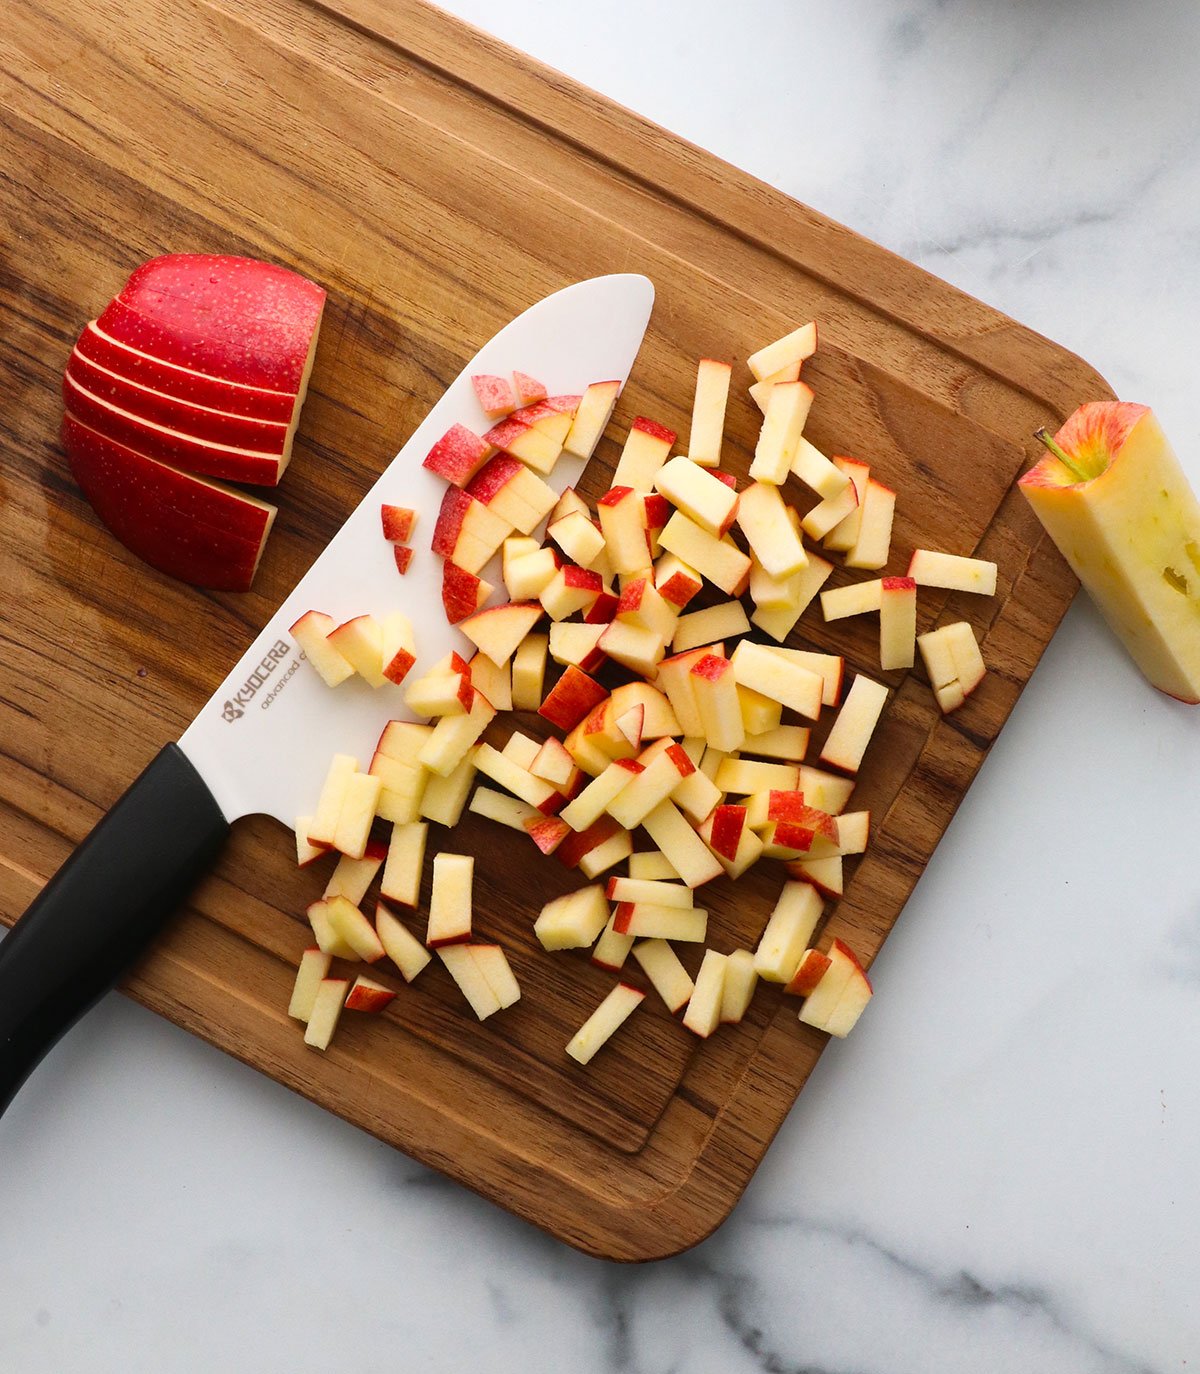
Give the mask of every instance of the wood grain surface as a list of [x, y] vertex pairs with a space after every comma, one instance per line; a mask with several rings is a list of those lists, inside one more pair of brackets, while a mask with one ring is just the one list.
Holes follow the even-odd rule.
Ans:
[[[658, 290], [655, 316], [612, 432], [643, 413], [685, 433], [697, 356], [738, 360], [726, 465], [744, 475], [758, 428], [743, 359], [802, 319], [820, 319], [823, 348], [805, 374], [818, 395], [807, 433], [823, 449], [864, 456], [900, 494], [890, 571], [903, 571], [914, 543], [996, 559], [1001, 581], [995, 600], [923, 593], [919, 628], [962, 617], [976, 625], [991, 673], [967, 706], [943, 721], [920, 671], [886, 677], [895, 694], [855, 795], [874, 812], [875, 839], [823, 929], [874, 957], [1070, 601], [1075, 584], [1012, 485], [1033, 454], [1031, 431], [1110, 391], [1080, 360], [827, 219], [415, 0], [8, 0], [0, 62], [0, 426], [0, 753], [0, 918], [10, 923], [164, 741], [174, 738], [473, 351], [524, 306], [573, 280], [618, 269], [646, 272]], [[507, 946], [526, 995], [512, 1011], [477, 1025], [442, 969], [432, 968], [381, 1017], [348, 1017], [326, 1056], [308, 1051], [285, 1011], [296, 959], [310, 938], [301, 913], [322, 879], [294, 870], [286, 833], [262, 818], [239, 824], [225, 858], [125, 985], [132, 996], [257, 1068], [584, 1250], [623, 1260], [670, 1255], [709, 1234], [733, 1206], [825, 1045], [771, 987], [761, 990], [745, 1023], [698, 1044], [652, 998], [585, 1074], [561, 1053], [568, 1036], [612, 982], [580, 957], [542, 955], [529, 931], [537, 907], [573, 881], [555, 863], [515, 862], [508, 837], [478, 822], [457, 830], [449, 847], [476, 852], [481, 928]], [[252, 594], [202, 594], [153, 573], [118, 547], [76, 492], [58, 446], [59, 378], [74, 338], [141, 259], [165, 251], [247, 252], [291, 265], [328, 287], [327, 316], [294, 461], [278, 494], [281, 511]], [[782, 874], [763, 863], [742, 884], [705, 890], [714, 944], [727, 949], [756, 940]], [[845, 652], [852, 664], [877, 674], [877, 629], [872, 618], [826, 626], [808, 614], [792, 641]], [[605, 489], [617, 447], [607, 440], [584, 483], [592, 497]]]

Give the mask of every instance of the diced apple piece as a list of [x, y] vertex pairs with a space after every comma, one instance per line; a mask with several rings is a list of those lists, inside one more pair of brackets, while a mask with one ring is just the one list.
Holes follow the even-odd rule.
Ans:
[[614, 571], [619, 574], [640, 574], [651, 566], [645, 506], [640, 494], [628, 485], [615, 485], [598, 501], [597, 510], [606, 546]]
[[519, 459], [539, 473], [549, 473], [553, 468], [562, 450], [561, 441], [545, 431], [525, 424], [513, 416], [502, 420], [484, 435], [485, 441], [513, 457]]
[[825, 621], [829, 622], [851, 616], [879, 611], [882, 603], [882, 579], [873, 579], [824, 591], [820, 594], [822, 611]]
[[545, 400], [547, 396], [547, 390], [543, 383], [525, 373], [515, 370], [513, 374], [513, 387], [519, 403], [522, 407], [531, 405], [536, 402]]
[[441, 717], [420, 754], [420, 763], [436, 776], [447, 778], [462, 763], [468, 751], [479, 739], [497, 713], [482, 692], [475, 691], [471, 710], [463, 715]]
[[575, 764], [559, 739], [551, 737], [542, 744], [530, 765], [530, 770], [534, 775], [559, 790], [563, 790], [569, 783], [575, 772]]
[[861, 675], [856, 677], [828, 736], [820, 757], [821, 762], [852, 774], [857, 772], [887, 700], [888, 694], [887, 688]]
[[654, 739], [680, 735], [681, 729], [668, 698], [653, 685], [643, 682], [630, 682], [615, 688], [611, 697], [613, 715], [618, 716], [638, 705], [643, 707], [644, 714], [642, 732], [644, 739]]
[[418, 904], [428, 827], [424, 822], [415, 821], [410, 823], [395, 825], [392, 832], [380, 888], [382, 897], [414, 908]]
[[750, 355], [746, 362], [756, 379], [760, 382], [783, 369], [804, 362], [816, 352], [818, 338], [816, 322], [809, 322], [792, 331], [782, 338]]
[[387, 955], [407, 982], [412, 982], [432, 958], [428, 951], [381, 901], [375, 908], [375, 930]]
[[460, 943], [437, 948], [437, 953], [452, 979], [460, 990], [478, 1019], [482, 1021], [502, 1008], [500, 999], [489, 981], [484, 969], [476, 959], [469, 944]]
[[722, 793], [705, 773], [696, 768], [693, 772], [680, 780], [670, 794], [672, 800], [694, 825], [699, 825], [722, 800]]
[[812, 886], [805, 882], [791, 881], [785, 883], [755, 953], [755, 967], [760, 977], [767, 981], [785, 984], [791, 979], [822, 915], [823, 905], [820, 896]]
[[597, 821], [621, 792], [638, 776], [643, 772], [643, 765], [631, 759], [615, 760], [606, 766], [561, 812], [561, 818], [576, 831], [585, 831]]
[[395, 991], [387, 986], [367, 977], [361, 975], [356, 977], [344, 1004], [345, 1010], [373, 1013], [381, 1012], [396, 996]]
[[373, 687], [380, 687], [387, 681], [382, 670], [382, 637], [379, 625], [371, 615], [360, 615], [338, 626], [329, 633], [327, 642]]
[[628, 867], [628, 873], [631, 878], [650, 880], [676, 880], [679, 875], [664, 855], [656, 850], [637, 852], [631, 856]]
[[341, 855], [322, 895], [326, 898], [333, 896], [343, 896], [356, 905], [361, 901], [386, 856], [386, 851], [370, 843], [362, 859], [355, 859]]
[[740, 805], [719, 804], [715, 807], [700, 829], [701, 836], [717, 856], [730, 862], [736, 861], [742, 834], [747, 822], [747, 807]]
[[749, 632], [750, 625], [740, 601], [732, 600], [680, 616], [676, 624], [671, 646], [677, 655], [700, 645], [709, 645], [726, 638], [732, 638]]
[[634, 957], [642, 968], [648, 979], [671, 1013], [676, 1014], [687, 1004], [693, 993], [694, 983], [670, 944], [662, 939], [647, 939], [635, 945], [633, 951]]
[[677, 745], [670, 745], [652, 757], [646, 750], [639, 760], [643, 770], [626, 786], [621, 789], [607, 807], [609, 813], [623, 827], [631, 829], [640, 824], [647, 813], [671, 795], [678, 783], [696, 770], [683, 750]]
[[618, 933], [627, 933], [639, 938], [659, 938], [690, 943], [704, 943], [707, 930], [707, 910], [691, 907], [664, 906], [648, 903], [620, 903], [615, 911], [614, 928]]
[[513, 710], [512, 702], [511, 669], [508, 663], [497, 665], [480, 651], [470, 660], [469, 669], [472, 686], [483, 694], [497, 712]]
[[997, 565], [991, 561], [918, 549], [912, 553], [907, 574], [917, 585], [994, 596], [996, 588]]
[[604, 587], [599, 574], [592, 570], [581, 568], [573, 564], [566, 564], [559, 568], [540, 594], [541, 605], [554, 621], [563, 620], [573, 614], [586, 610]]
[[477, 769], [505, 789], [545, 814], [554, 814], [562, 805], [563, 797], [547, 783], [529, 773], [526, 766], [519, 765], [487, 743], [478, 746], [474, 761]]
[[342, 807], [338, 817], [333, 839], [333, 847], [352, 858], [359, 859], [364, 856], [382, 785], [380, 778], [371, 775], [355, 772], [347, 781]]
[[662, 802], [643, 818], [642, 824], [653, 843], [659, 848], [687, 886], [692, 889], [721, 875], [722, 866], [676, 806], [669, 799]]
[[914, 662], [916, 631], [916, 582], [909, 577], [885, 577], [881, 583], [880, 610], [880, 666], [883, 671], [912, 667]]
[[512, 710], [536, 711], [542, 702], [548, 649], [548, 637], [541, 634], [530, 634], [519, 644], [512, 661]]
[[770, 648], [744, 639], [738, 645], [731, 659], [734, 677], [737, 682], [810, 719], [817, 719], [820, 713], [823, 688], [823, 677], [798, 663], [783, 658]]
[[309, 904], [305, 912], [320, 950], [336, 957], [356, 962], [360, 957], [356, 950], [335, 931], [329, 915], [329, 902], [324, 898]]
[[615, 911], [608, 921], [592, 950], [590, 958], [592, 963], [613, 972], [618, 972], [623, 967], [634, 941], [634, 936], [619, 933], [614, 929]]
[[385, 951], [369, 919], [352, 903], [344, 897], [334, 896], [326, 899], [326, 913], [334, 935], [352, 949], [357, 957], [372, 964], [385, 956]]
[[790, 517], [777, 485], [756, 480], [742, 492], [737, 508], [737, 521], [756, 560], [773, 577], [779, 579], [790, 577], [806, 566], [808, 559], [799, 534]]
[[605, 890], [608, 900], [623, 903], [646, 903], [690, 909], [693, 905], [692, 891], [676, 882], [615, 877], [610, 879]]
[[653, 676], [665, 651], [662, 638], [654, 631], [625, 622], [616, 621], [606, 626], [598, 646], [612, 660], [644, 676]]
[[421, 465], [458, 488], [464, 487], [494, 451], [492, 445], [462, 425], [456, 424], [433, 446]]
[[464, 715], [473, 707], [476, 694], [468, 674], [451, 671], [429, 673], [407, 683], [405, 690], [405, 703], [415, 714], [436, 717]]
[[383, 536], [386, 541], [401, 544], [410, 544], [417, 522], [417, 512], [409, 508], [393, 505], [381, 504], [381, 515]]
[[303, 816], [296, 819], [294, 827], [298, 867], [306, 867], [330, 851], [328, 844], [316, 844], [309, 837], [314, 818], [310, 816]]
[[839, 496], [850, 483], [849, 475], [835, 464], [805, 438], [801, 436], [792, 465], [792, 473], [826, 501]]
[[754, 955], [747, 949], [737, 949], [729, 955], [725, 966], [723, 989], [719, 1020], [721, 1024], [736, 1024], [742, 1021], [751, 1003], [758, 980], [758, 974], [754, 964]]
[[515, 729], [501, 751], [502, 755], [524, 769], [529, 771], [541, 747], [539, 741]]
[[618, 715], [614, 712], [616, 727], [630, 746], [638, 750], [645, 735], [644, 727], [645, 715], [645, 707], [639, 704]]
[[558, 498], [556, 492], [518, 460], [505, 453], [490, 459], [471, 480], [466, 489], [470, 495], [523, 535], [528, 535], [552, 510]]
[[566, 1053], [581, 1064], [587, 1064], [644, 999], [645, 994], [625, 983], [618, 983], [575, 1034], [566, 1047]]
[[306, 1045], [323, 1051], [327, 1048], [336, 1029], [349, 988], [349, 980], [324, 978], [319, 984], [309, 1016], [304, 1038]]
[[810, 734], [809, 727], [781, 725], [762, 733], [756, 734], [747, 733], [742, 749], [744, 753], [796, 763], [803, 759], [807, 751]]
[[807, 853], [796, 857], [814, 859], [863, 853], [867, 846], [870, 830], [870, 811], [843, 812], [836, 817], [837, 832], [836, 839], [828, 835], [814, 832], [811, 845]]
[[508, 794], [480, 786], [475, 789], [470, 801], [469, 811], [518, 831], [525, 831], [528, 823], [543, 818], [543, 814], [530, 804]]
[[701, 575], [674, 554], [666, 553], [658, 559], [654, 568], [655, 586], [661, 597], [678, 610], [682, 610], [702, 588]]
[[762, 735], [781, 727], [782, 704], [739, 684], [737, 691], [746, 736]]
[[813, 392], [802, 380], [782, 382], [773, 386], [767, 398], [767, 406], [749, 475], [752, 481], [782, 485], [788, 477], [813, 400]]
[[665, 464], [654, 479], [655, 488], [674, 506], [707, 532], [719, 538], [730, 528], [739, 509], [739, 498], [736, 492], [690, 458], [677, 456]]
[[699, 1037], [707, 1039], [719, 1025], [723, 1000], [725, 979], [728, 957], [713, 949], [707, 949], [704, 955], [694, 988], [681, 1023]]
[[563, 444], [564, 451], [585, 460], [590, 459], [610, 419], [620, 392], [620, 381], [594, 382], [587, 386], [576, 410], [571, 428]]
[[[805, 517], [804, 531], [814, 538], [822, 538], [827, 549], [845, 553], [853, 547], [858, 537], [870, 473], [869, 465], [859, 460], [843, 456], [832, 458], [833, 464], [849, 477], [854, 493], [853, 501], [849, 497], [849, 487], [841, 495], [821, 504], [826, 507], [834, 507], [839, 499], [849, 501], [849, 508], [845, 516], [830, 525], [829, 518], [833, 510], [826, 510], [822, 519], [818, 514], [823, 508], [818, 506]], [[817, 533], [808, 527], [809, 519], [827, 525], [823, 533]]]
[[825, 1029], [825, 1025], [851, 981], [857, 974], [866, 977], [856, 956], [841, 940], [835, 939], [828, 950], [829, 966], [804, 1004], [799, 1015], [800, 1020], [819, 1029]]
[[[709, 653], [698, 660], [689, 671], [702, 724], [702, 734], [714, 748], [724, 751], [740, 749], [745, 733], [736, 687], [735, 669], [731, 660]], [[750, 642], [744, 640], [739, 648]]]
[[459, 629], [494, 663], [499, 665], [508, 661], [542, 615], [542, 605], [535, 603], [509, 603], [485, 610], [461, 623]]
[[[592, 879], [599, 876], [613, 866], [626, 860], [632, 852], [632, 837], [629, 832], [619, 828], [597, 845], [588, 849], [578, 860], [578, 867], [585, 877]], [[573, 841], [578, 841], [582, 836], [574, 835], [568, 837]]]
[[736, 595], [742, 583], [749, 577], [750, 559], [727, 538], [717, 539], [678, 510], [670, 519], [660, 535], [661, 547], [674, 554], [728, 595]]
[[290, 631], [297, 645], [325, 683], [331, 687], [335, 687], [355, 673], [355, 668], [329, 640], [329, 635], [337, 626], [333, 618], [320, 612], [311, 610], [302, 615], [291, 627]]
[[431, 544], [432, 552], [451, 560], [468, 572], [478, 573], [512, 533], [512, 526], [464, 490], [449, 486], [444, 494], [435, 525]]
[[545, 949], [551, 951], [592, 946], [608, 923], [610, 913], [602, 885], [592, 885], [555, 899], [543, 906], [534, 926], [534, 934]]
[[394, 545], [392, 549], [397, 570], [402, 576], [407, 574], [415, 551], [409, 546]]
[[308, 833], [310, 843], [333, 846], [339, 817], [343, 808], [351, 778], [357, 774], [358, 763], [356, 759], [347, 755], [335, 755], [328, 771]]
[[474, 857], [443, 852], [434, 856], [432, 889], [426, 939], [427, 946], [434, 948], [468, 940], [472, 929], [472, 894], [474, 863]]
[[416, 661], [416, 646], [412, 624], [408, 617], [402, 613], [397, 612], [386, 615], [380, 624], [381, 646], [381, 668], [383, 676], [391, 683], [398, 685], [403, 682]]
[[658, 665], [656, 682], [665, 692], [677, 721], [677, 733], [681, 732], [689, 736], [704, 736], [704, 725], [691, 676], [691, 669], [709, 654], [710, 649], [700, 648], [663, 659]]
[[788, 862], [788, 873], [795, 878], [810, 882], [823, 896], [836, 898], [844, 894], [843, 858], [839, 855], [826, 858], [797, 860]]
[[761, 412], [765, 415], [770, 393], [774, 386], [781, 382], [797, 381], [801, 372], [801, 363], [797, 361], [756, 382], [749, 387], [749, 394]]
[[679, 611], [659, 594], [649, 574], [628, 579], [624, 586], [618, 604], [615, 619], [651, 631], [664, 643], [669, 641], [674, 632]]
[[475, 777], [475, 768], [472, 748], [468, 748], [461, 760], [449, 773], [442, 775], [435, 773], [429, 775], [420, 801], [419, 814], [421, 818], [449, 827], [456, 825], [461, 817]]
[[957, 681], [966, 696], [975, 689], [986, 674], [986, 667], [978, 646], [973, 628], [966, 622], [956, 622], [944, 627], [955, 664]]
[[811, 995], [830, 966], [831, 960], [825, 955], [813, 948], [805, 950], [793, 976], [783, 989], [786, 994], [804, 997]]
[[470, 944], [463, 947], [475, 963], [487, 983], [501, 1010], [506, 1009], [520, 999], [520, 987], [502, 948], [494, 944]]
[[506, 416], [523, 403], [519, 401], [513, 386], [507, 378], [493, 375], [476, 375], [471, 378], [472, 387], [484, 413], [488, 418], [494, 420]]
[[771, 790], [795, 790], [798, 786], [799, 769], [794, 765], [765, 762], [740, 758], [726, 758], [721, 764], [714, 781], [718, 789], [723, 792], [742, 795]]
[[843, 1039], [859, 1020], [873, 994], [872, 986], [865, 972], [856, 962], [856, 966], [852, 971], [833, 1009], [826, 1017], [821, 1027], [829, 1034]]
[[607, 690], [574, 665], [570, 665], [540, 706], [538, 714], [561, 730], [568, 731], [584, 719], [593, 708], [608, 695]]
[[603, 534], [586, 514], [574, 512], [550, 524], [546, 533], [570, 560], [581, 567], [590, 568], [605, 547]]
[[311, 1015], [321, 982], [327, 977], [332, 959], [332, 955], [317, 948], [310, 948], [302, 954], [288, 1009], [288, 1016], [307, 1023]]
[[728, 395], [732, 369], [730, 364], [710, 359], [701, 359], [698, 365], [697, 378], [690, 428], [688, 455], [691, 461], [705, 467], [719, 467]]
[[628, 486], [641, 493], [652, 490], [655, 477], [664, 464], [676, 439], [675, 433], [654, 421], [639, 416], [633, 422], [613, 477], [613, 486]]
[[873, 570], [883, 568], [888, 561], [896, 498], [895, 492], [875, 479], [870, 477], [860, 508], [860, 527], [854, 544], [845, 554], [845, 567]]

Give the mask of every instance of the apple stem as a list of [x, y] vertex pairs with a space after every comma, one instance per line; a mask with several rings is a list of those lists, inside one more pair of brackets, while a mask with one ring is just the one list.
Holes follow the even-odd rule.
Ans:
[[1089, 481], [1089, 477], [1065, 451], [1049, 433], [1044, 426], [1035, 431], [1034, 437], [1044, 445], [1055, 458], [1059, 461], [1075, 476], [1078, 481]]

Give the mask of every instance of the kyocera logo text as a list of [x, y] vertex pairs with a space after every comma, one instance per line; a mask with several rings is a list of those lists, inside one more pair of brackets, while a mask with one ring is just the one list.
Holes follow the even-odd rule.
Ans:
[[241, 718], [246, 708], [291, 652], [287, 641], [279, 640], [249, 675], [242, 686], [233, 696], [224, 703], [222, 714], [224, 720], [231, 723]]

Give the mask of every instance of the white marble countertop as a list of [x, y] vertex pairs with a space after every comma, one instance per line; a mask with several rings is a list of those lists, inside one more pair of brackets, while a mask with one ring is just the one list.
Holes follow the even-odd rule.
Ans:
[[[745, 1372], [1156, 1374], [1200, 1363], [1200, 1248], [1195, 1240], [1200, 1122], [1200, 866], [1196, 860], [1200, 715], [1147, 689], [1087, 603], [1076, 602], [874, 969], [878, 997], [852, 1038], [830, 1048], [734, 1216], [711, 1240], [672, 1262], [623, 1269], [581, 1257], [115, 995], [53, 1054], [0, 1125], [5, 1200], [0, 1228], [0, 1368], [93, 1374], [121, 1371], [308, 1370]], [[956, 283], [1087, 357], [1124, 397], [1151, 403], [1200, 484], [1196, 327], [1200, 304], [1200, 107], [1195, 76], [1200, 10], [1188, 0], [1010, 2], [753, 0], [650, 4], [636, 0], [453, 0], [453, 10]]]

